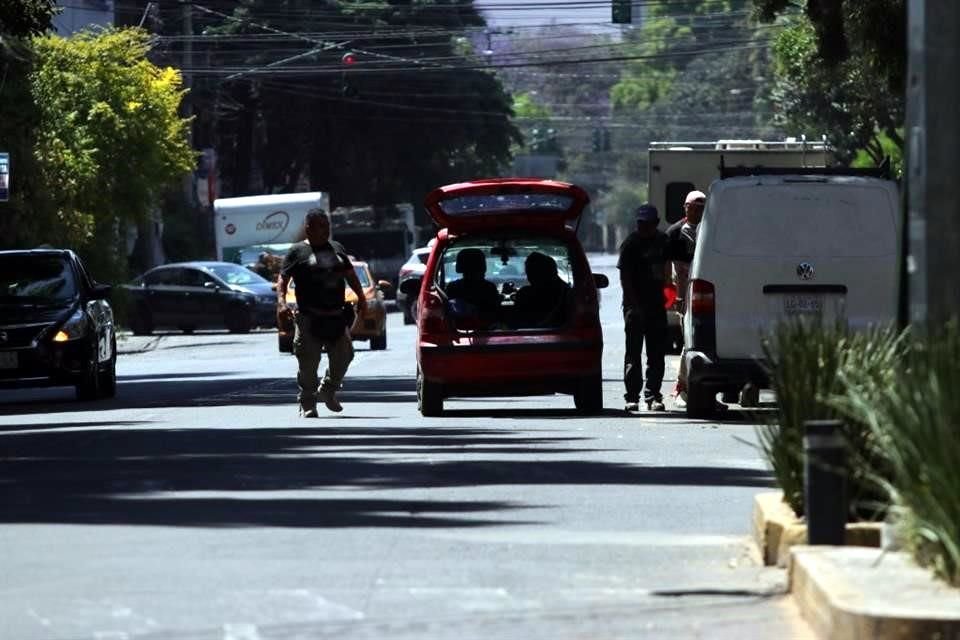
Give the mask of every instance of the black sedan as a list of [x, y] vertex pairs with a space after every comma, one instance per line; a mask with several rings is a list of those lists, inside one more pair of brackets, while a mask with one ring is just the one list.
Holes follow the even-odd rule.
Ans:
[[131, 294], [130, 328], [137, 335], [149, 334], [160, 327], [178, 329], [188, 333], [201, 328], [224, 328], [235, 333], [245, 333], [257, 326], [275, 326], [277, 295], [272, 288], [272, 283], [239, 264], [212, 261], [178, 263], [159, 266], [147, 272], [125, 287]]
[[108, 301], [111, 287], [94, 283], [76, 254], [68, 250], [0, 251], [0, 386], [14, 388], [48, 386], [75, 386], [78, 399], [87, 400], [114, 396], [116, 392], [116, 340], [112, 309]]

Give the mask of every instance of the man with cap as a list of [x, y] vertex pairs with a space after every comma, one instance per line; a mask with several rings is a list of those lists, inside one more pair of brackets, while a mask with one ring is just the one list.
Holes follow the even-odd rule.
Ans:
[[[623, 309], [625, 328], [625, 355], [624, 359], [625, 407], [627, 411], [638, 411], [641, 393], [649, 411], [665, 411], [661, 390], [665, 366], [665, 355], [668, 341], [664, 288], [669, 279], [671, 261], [688, 259], [681, 244], [670, 239], [666, 234], [658, 229], [659, 213], [653, 205], [646, 203], [636, 209], [636, 230], [625, 239], [620, 248], [618, 265], [623, 293]], [[647, 356], [645, 376], [641, 368], [641, 356], [645, 343]]]
[[[692, 261], [695, 249], [698, 228], [703, 216], [705, 205], [706, 196], [702, 191], [692, 190], [687, 194], [684, 204], [684, 217], [669, 227], [666, 232], [671, 241], [681, 246], [687, 255], [684, 260], [674, 261], [672, 265], [672, 281], [677, 291], [677, 309], [681, 315], [686, 313], [686, 297], [690, 265]], [[677, 383], [674, 391], [676, 407], [681, 408], [685, 406], [686, 398], [686, 373], [683, 354], [681, 354]]]

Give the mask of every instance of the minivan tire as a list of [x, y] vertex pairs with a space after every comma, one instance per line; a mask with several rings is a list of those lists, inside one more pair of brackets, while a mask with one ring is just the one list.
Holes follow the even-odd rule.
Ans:
[[712, 389], [700, 383], [688, 380], [687, 387], [686, 413], [688, 417], [703, 419], [712, 417], [714, 415], [716, 406], [716, 395]]
[[578, 412], [584, 415], [595, 415], [601, 413], [603, 408], [603, 401], [602, 378], [600, 375], [592, 375], [584, 378], [579, 381], [577, 387], [574, 392], [574, 402]]
[[418, 408], [422, 416], [427, 417], [440, 417], [443, 413], [443, 402], [442, 387], [438, 384], [430, 382], [424, 379], [422, 374], [418, 369], [417, 378], [417, 394]]

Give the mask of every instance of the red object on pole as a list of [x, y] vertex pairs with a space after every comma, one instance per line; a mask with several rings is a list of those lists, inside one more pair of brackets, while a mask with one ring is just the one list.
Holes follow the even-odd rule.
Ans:
[[346, 52], [342, 57], [342, 63], [347, 66], [350, 66], [356, 63], [356, 55], [352, 52]]

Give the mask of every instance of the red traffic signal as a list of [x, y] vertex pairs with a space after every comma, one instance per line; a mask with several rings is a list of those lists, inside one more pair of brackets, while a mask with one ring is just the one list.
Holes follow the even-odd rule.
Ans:
[[352, 52], [348, 52], [342, 55], [342, 64], [349, 66], [353, 65], [357, 62], [356, 55]]

